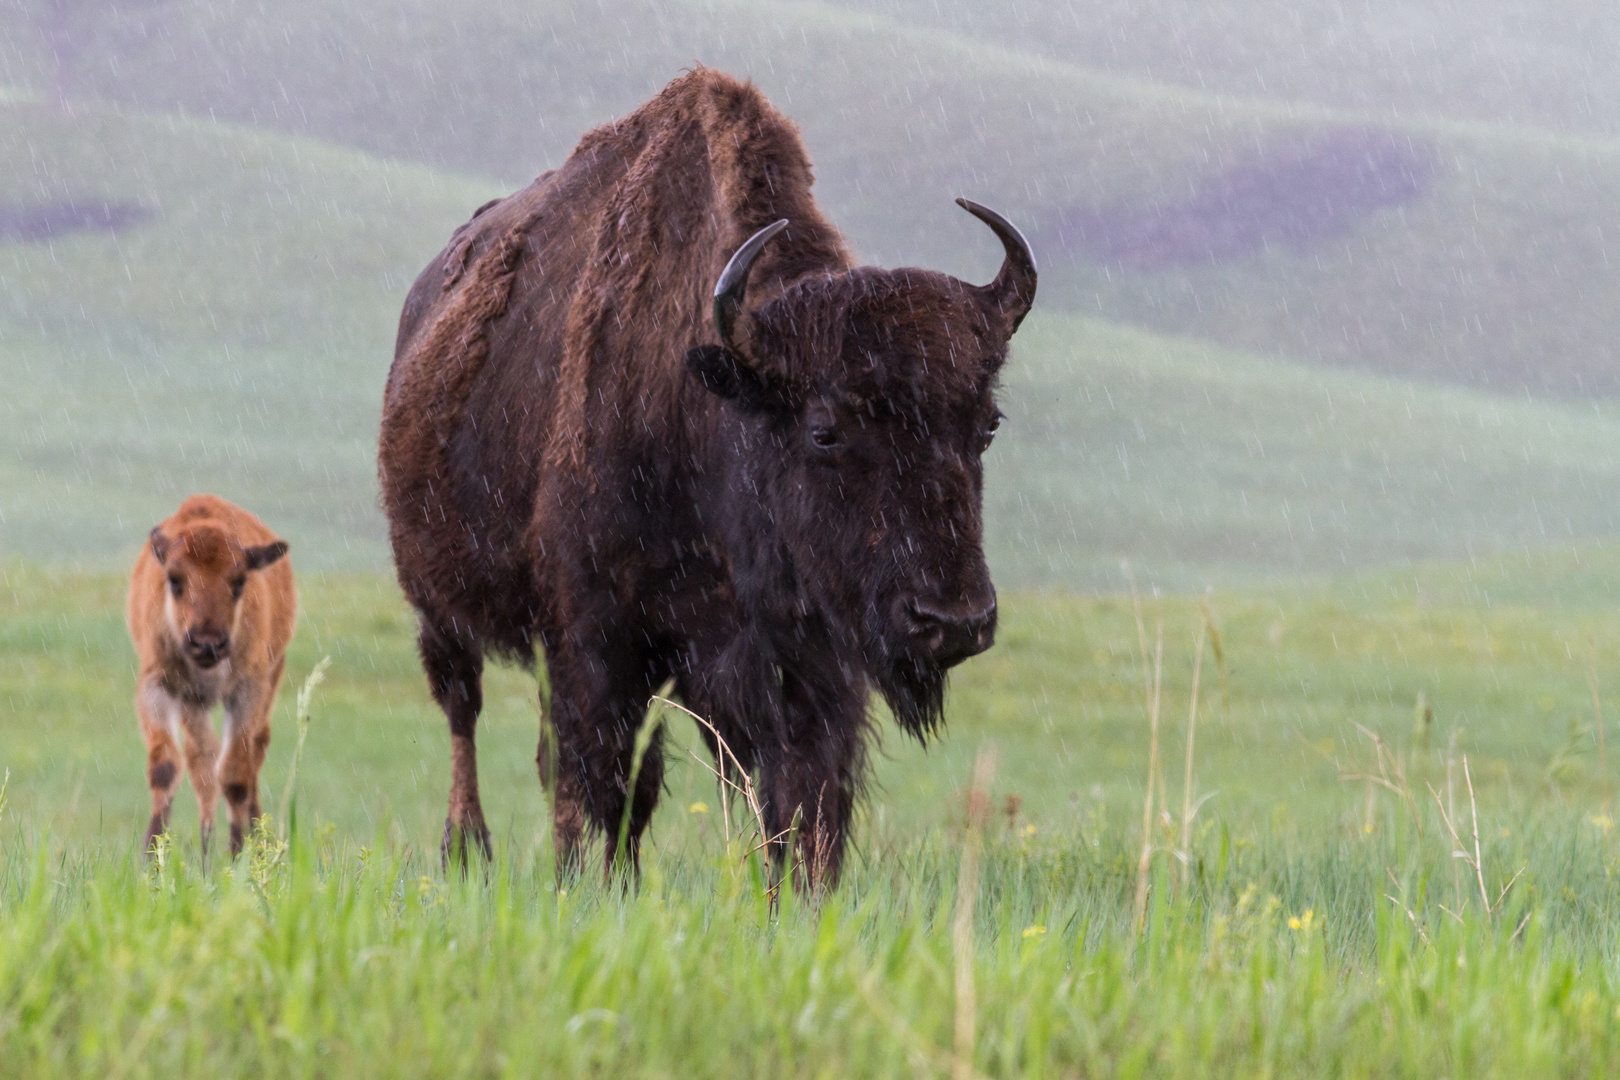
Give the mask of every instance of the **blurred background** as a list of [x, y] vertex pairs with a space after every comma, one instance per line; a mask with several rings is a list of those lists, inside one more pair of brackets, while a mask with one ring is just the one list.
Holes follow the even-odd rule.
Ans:
[[1577, 0], [1080, 0], [827, 2], [411, 0], [0, 0], [0, 555], [99, 568], [121, 566], [185, 493], [207, 489], [249, 505], [292, 542], [301, 570], [388, 567], [374, 480], [374, 431], [399, 308], [411, 279], [477, 205], [562, 162], [583, 131], [629, 111], [696, 62], [750, 77], [800, 125], [817, 168], [819, 200], [864, 260], [990, 278], [1001, 256], [992, 236], [950, 202], [963, 194], [995, 206], [1026, 230], [1042, 263], [1041, 301], [1015, 342], [986, 495], [992, 561], [1001, 587], [1089, 592], [1117, 588], [1123, 556], [1143, 580], [1174, 590], [1561, 548], [1615, 536], [1620, 518], [1620, 5]]

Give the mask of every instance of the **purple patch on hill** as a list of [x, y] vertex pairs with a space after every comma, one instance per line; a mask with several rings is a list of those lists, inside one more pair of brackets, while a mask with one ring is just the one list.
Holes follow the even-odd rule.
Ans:
[[77, 232], [116, 233], [156, 217], [156, 210], [136, 203], [95, 200], [78, 201], [66, 200], [49, 203], [0, 205], [0, 242], [44, 242]]
[[1057, 230], [1064, 246], [1089, 260], [1137, 271], [1156, 271], [1240, 260], [1277, 245], [1299, 253], [1349, 232], [1365, 215], [1407, 204], [1425, 193], [1439, 169], [1434, 147], [1423, 140], [1392, 132], [1351, 130], [1335, 132], [1301, 147], [1270, 154], [1197, 181], [1189, 198], [1174, 202], [1071, 208], [1058, 212]]

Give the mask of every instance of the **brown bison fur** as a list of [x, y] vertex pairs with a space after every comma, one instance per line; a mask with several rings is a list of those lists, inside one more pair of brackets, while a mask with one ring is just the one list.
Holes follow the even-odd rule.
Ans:
[[[126, 616], [139, 663], [135, 706], [147, 748], [152, 807], [146, 847], [166, 829], [183, 762], [198, 801], [204, 854], [209, 848], [216, 803], [222, 791], [229, 805], [233, 857], [259, 815], [258, 778], [270, 737], [270, 719], [298, 607], [287, 547], [255, 515], [213, 495], [193, 495], [151, 533], [133, 569]], [[225, 706], [223, 749], [208, 716], [216, 703]]]
[[[555, 837], [562, 866], [576, 866], [586, 825], [606, 834], [609, 862], [628, 800], [631, 857], [661, 789], [664, 758], [656, 735], [630, 793], [633, 742], [653, 689], [672, 678], [678, 696], [712, 723], [760, 785], [773, 834], [800, 823], [801, 867], [818, 880], [833, 881], [864, 770], [869, 687], [877, 687], [907, 730], [924, 737], [941, 717], [945, 669], [991, 642], [995, 601], [981, 549], [981, 455], [998, 416], [992, 394], [1010, 336], [1034, 295], [1033, 261], [997, 226], [1010, 257], [994, 284], [977, 288], [932, 271], [859, 268], [811, 197], [812, 167], [796, 129], [750, 85], [699, 67], [630, 116], [587, 134], [562, 167], [475, 214], [417, 280], [405, 304], [383, 410], [378, 467], [400, 584], [419, 614], [422, 661], [451, 729], [453, 771], [445, 850], [489, 843], [478, 794], [474, 737], [486, 654], [531, 662], [537, 642], [545, 650], [556, 752]], [[714, 289], [729, 258], [751, 235], [782, 218], [790, 224], [742, 272], [749, 308], [717, 328]]]

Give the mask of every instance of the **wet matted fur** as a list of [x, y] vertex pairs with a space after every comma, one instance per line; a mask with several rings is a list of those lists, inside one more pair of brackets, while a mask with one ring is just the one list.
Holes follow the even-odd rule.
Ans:
[[[759, 783], [773, 833], [799, 821], [803, 868], [818, 880], [835, 880], [870, 736], [868, 687], [881, 691], [905, 729], [924, 738], [941, 720], [946, 668], [990, 644], [995, 600], [982, 552], [980, 456], [997, 420], [993, 392], [1009, 338], [1033, 297], [1033, 263], [1023, 277], [1008, 270], [982, 288], [931, 271], [860, 268], [811, 198], [812, 168], [797, 130], [750, 85], [702, 67], [678, 79], [634, 114], [587, 134], [562, 167], [476, 213], [417, 280], [405, 305], [384, 407], [378, 467], [399, 579], [421, 620], [421, 650], [432, 690], [451, 721], [453, 768], [446, 845], [489, 842], [477, 791], [475, 739], [483, 658], [491, 652], [527, 663], [542, 646], [553, 691], [556, 845], [566, 866], [575, 864], [586, 826], [614, 839], [629, 799], [631, 856], [660, 791], [664, 759], [656, 737], [629, 793], [631, 749], [651, 691], [668, 678], [686, 704], [711, 721]], [[723, 344], [714, 322], [714, 286], [733, 251], [777, 219], [789, 222], [746, 271], [748, 309]]]

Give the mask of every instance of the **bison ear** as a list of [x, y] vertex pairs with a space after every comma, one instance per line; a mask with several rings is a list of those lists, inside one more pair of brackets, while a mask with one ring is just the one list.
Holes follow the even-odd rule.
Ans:
[[688, 370], [707, 390], [725, 399], [737, 398], [741, 390], [741, 367], [722, 345], [701, 345], [688, 350], [685, 356], [685, 363]]
[[688, 350], [685, 356], [685, 364], [694, 377], [709, 391], [724, 399], [735, 400], [745, 408], [753, 409], [764, 406], [772, 395], [764, 377], [750, 365], [741, 362], [725, 347], [718, 345], [701, 345]]
[[152, 529], [149, 535], [149, 543], [154, 557], [160, 565], [165, 564], [172, 542], [162, 531], [161, 525]]
[[287, 554], [289, 546], [286, 542], [278, 540], [272, 543], [248, 548], [244, 551], [248, 569], [254, 571], [262, 569], [274, 563]]

